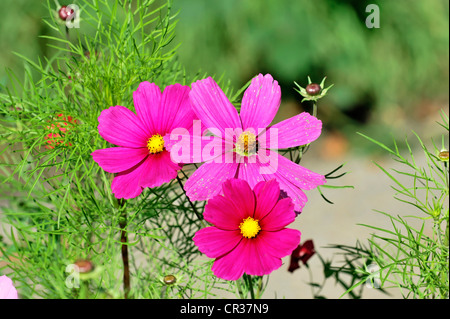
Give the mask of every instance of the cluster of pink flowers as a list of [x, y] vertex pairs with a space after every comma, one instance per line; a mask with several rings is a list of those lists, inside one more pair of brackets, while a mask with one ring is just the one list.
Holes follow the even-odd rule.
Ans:
[[311, 143], [319, 137], [322, 127], [321, 121], [305, 112], [271, 126], [282, 100], [280, 87], [270, 74], [264, 75], [260, 74], [253, 78], [243, 97], [239, 114], [218, 85], [211, 77], [192, 83], [191, 87], [177, 84], [167, 86], [163, 91], [154, 83], [142, 82], [133, 95], [136, 114], [124, 106], [114, 106], [102, 111], [99, 117], [99, 134], [108, 142], [117, 146], [98, 150], [92, 153], [93, 158], [105, 171], [116, 174], [111, 185], [112, 192], [118, 198], [130, 199], [139, 196], [145, 188], [157, 187], [174, 179], [184, 164], [203, 163], [188, 179], [183, 187], [191, 201], [208, 201], [204, 213], [204, 219], [212, 225], [197, 232], [194, 241], [199, 250], [215, 260], [212, 270], [217, 277], [229, 280], [236, 280], [244, 274], [263, 276], [282, 266], [281, 258], [290, 255], [300, 243], [300, 232], [286, 227], [295, 220], [296, 213], [301, 212], [308, 199], [303, 190], [310, 190], [325, 183], [325, 177], [297, 164], [278, 154], [277, 150], [301, 146]]

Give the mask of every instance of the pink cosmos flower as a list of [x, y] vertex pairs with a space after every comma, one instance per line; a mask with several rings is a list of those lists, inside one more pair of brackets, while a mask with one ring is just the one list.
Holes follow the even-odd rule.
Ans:
[[252, 191], [247, 181], [239, 179], [229, 179], [222, 184], [224, 195], [217, 195], [208, 201], [204, 213], [204, 219], [214, 225], [197, 231], [193, 239], [200, 251], [210, 258], [215, 258], [212, 270], [217, 277], [227, 280], [237, 280], [245, 273], [251, 275], [261, 276], [270, 273], [278, 268], [283, 264], [281, 258], [290, 255], [300, 242], [300, 232], [294, 229], [284, 228], [295, 220], [294, 206], [290, 198], [279, 199], [280, 195], [280, 188], [278, 182], [274, 179], [257, 183]]
[[12, 280], [5, 275], [1, 276], [0, 277], [0, 299], [18, 299], [18, 294], [16, 289], [13, 284]]
[[141, 194], [142, 190], [147, 187], [151, 188], [159, 186], [176, 178], [177, 172], [183, 165], [172, 162], [169, 151], [165, 147], [164, 136], [175, 128], [187, 128], [192, 127], [195, 116], [191, 108], [189, 97], [189, 87], [178, 84], [167, 86], [162, 94], [156, 83], [142, 82], [133, 94], [134, 105], [136, 110], [136, 114], [122, 106], [114, 106], [102, 111], [98, 119], [99, 123], [98, 129], [101, 136], [107, 141], [118, 146], [94, 151], [92, 154], [93, 158], [105, 171], [117, 174], [112, 182], [111, 188], [116, 198], [123, 198], [127, 199], [136, 197]]
[[[185, 184], [185, 190], [191, 200], [206, 200], [221, 193], [221, 183], [230, 178], [238, 178], [246, 180], [252, 188], [260, 181], [265, 181], [275, 178], [279, 183], [282, 190], [292, 199], [296, 211], [300, 212], [308, 200], [303, 190], [309, 190], [325, 183], [325, 177], [313, 172], [287, 159], [278, 153], [276, 149], [284, 149], [309, 144], [321, 135], [322, 122], [308, 113], [304, 112], [274, 125], [270, 126], [279, 108], [281, 97], [280, 87], [270, 74], [264, 75], [260, 74], [254, 78], [244, 94], [241, 105], [240, 115], [217, 84], [211, 77], [193, 83], [190, 95], [192, 107], [202, 124], [215, 136], [214, 140], [207, 145], [208, 151], [204, 153], [205, 147], [201, 146], [203, 155], [200, 161], [206, 162], [192, 174]], [[215, 156], [211, 156], [210, 149], [217, 151]], [[198, 147], [189, 147], [194, 151], [198, 151]], [[194, 162], [191, 157], [183, 160]]]

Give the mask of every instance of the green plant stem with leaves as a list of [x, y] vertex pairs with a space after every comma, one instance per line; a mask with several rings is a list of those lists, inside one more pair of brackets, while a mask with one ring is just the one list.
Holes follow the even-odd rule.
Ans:
[[[187, 77], [175, 56], [176, 46], [168, 47], [174, 38], [175, 19], [170, 10], [171, 2], [159, 3], [152, 0], [127, 1], [109, 0], [83, 0], [76, 3], [81, 9], [80, 29], [72, 28], [67, 39], [66, 26], [58, 20], [54, 4], [48, 0], [49, 13], [44, 21], [52, 32], [42, 36], [57, 51], [54, 56], [35, 60], [23, 57], [27, 65], [23, 81], [17, 75], [11, 75], [9, 86], [0, 88], [0, 130], [3, 160], [1, 166], [1, 191], [9, 206], [2, 209], [2, 225], [11, 225], [12, 229], [6, 246], [0, 245], [1, 254], [8, 261], [7, 268], [14, 274], [23, 298], [82, 298], [86, 296], [98, 298], [152, 298], [161, 297], [161, 278], [167, 273], [177, 273], [177, 283], [165, 297], [181, 296], [185, 297], [213, 295], [217, 286], [225, 285], [212, 277], [208, 264], [193, 261], [199, 254], [192, 242], [192, 236], [201, 227], [190, 210], [179, 202], [183, 192], [173, 183], [144, 191], [141, 197], [118, 203], [111, 192], [111, 178], [92, 161], [91, 152], [109, 146], [97, 133], [98, 117], [103, 110], [117, 104], [133, 109], [132, 93], [141, 81], [155, 82], [161, 87], [175, 83], [191, 83], [196, 77]], [[88, 294], [66, 286], [66, 266], [81, 258], [91, 260], [96, 270], [89, 276]], [[78, 120], [62, 138], [61, 143], [50, 149], [45, 147], [50, 125], [57, 124], [59, 114]], [[138, 246], [140, 257], [133, 254]], [[144, 262], [147, 267], [137, 267]]]
[[[414, 133], [424, 156], [425, 164], [419, 166], [416, 153], [406, 139], [405, 146], [409, 153], [409, 157], [402, 154], [395, 140], [393, 149], [363, 134], [359, 134], [379, 146], [393, 156], [394, 160], [403, 167], [389, 170], [376, 163], [376, 165], [395, 185], [391, 187], [395, 192], [394, 198], [408, 206], [407, 211], [413, 210], [417, 214], [408, 214], [408, 216], [394, 216], [387, 212], [375, 211], [390, 220], [393, 229], [388, 229], [374, 225], [362, 224], [375, 232], [369, 240], [369, 245], [361, 257], [375, 264], [379, 269], [376, 273], [380, 280], [382, 288], [399, 288], [405, 298], [442, 298], [447, 299], [449, 295], [449, 242], [441, 238], [448, 238], [449, 208], [448, 204], [449, 192], [449, 185], [448, 154], [446, 159], [441, 159], [438, 154], [445, 148], [444, 141], [448, 137], [449, 125], [448, 115], [442, 110], [441, 115], [442, 123], [437, 123], [446, 130], [442, 135], [442, 146], [438, 147], [432, 140], [432, 149], [426, 146], [420, 137]], [[359, 270], [363, 276], [362, 280], [356, 283], [345, 292], [350, 292], [371, 278], [374, 274], [367, 271], [365, 262], [365, 267]], [[420, 221], [419, 226], [414, 225], [411, 220]], [[400, 179], [408, 179], [408, 183]]]

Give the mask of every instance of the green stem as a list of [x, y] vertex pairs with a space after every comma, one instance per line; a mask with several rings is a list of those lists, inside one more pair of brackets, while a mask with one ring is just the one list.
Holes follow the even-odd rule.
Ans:
[[252, 282], [251, 277], [250, 275], [244, 274], [243, 276], [247, 286], [250, 292], [251, 299], [255, 299], [255, 295]]
[[447, 162], [444, 162], [444, 172], [446, 184], [446, 192], [448, 196], [449, 193], [449, 177], [448, 173]]
[[81, 290], [80, 288], [81, 292], [80, 293], [81, 299], [88, 299], [89, 287], [88, 282], [82, 281], [81, 284]]
[[244, 299], [244, 295], [242, 289], [241, 281], [240, 279], [236, 281], [237, 288], [239, 296], [242, 299]]
[[66, 24], [65, 26], [65, 30], [66, 40], [68, 41], [67, 44], [67, 50], [69, 58], [70, 59], [72, 55], [69, 43], [70, 41], [70, 36], [69, 29]]
[[256, 295], [256, 299], [260, 299], [263, 292], [263, 285], [262, 280], [263, 282], [263, 276], [260, 276], [258, 279], [257, 290]]
[[[301, 146], [298, 148], [299, 154], [295, 162], [297, 164], [299, 164], [302, 158], [303, 154], [307, 152], [309, 148], [310, 144], [306, 144], [306, 145]], [[312, 115], [315, 117], [317, 117], [317, 101], [313, 101], [313, 108]], [[291, 159], [292, 161], [292, 158]]]
[[317, 117], [317, 101], [313, 101], [313, 111], [312, 115], [315, 117]]

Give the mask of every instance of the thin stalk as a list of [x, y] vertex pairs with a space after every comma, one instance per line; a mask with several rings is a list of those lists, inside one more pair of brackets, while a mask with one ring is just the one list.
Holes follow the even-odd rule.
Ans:
[[121, 251], [123, 266], [123, 278], [124, 298], [128, 300], [128, 296], [130, 289], [130, 275], [129, 264], [128, 249], [127, 226], [127, 216], [126, 211], [127, 210], [123, 209], [125, 203], [125, 199], [119, 199], [118, 201], [120, 209], [122, 210], [120, 218], [119, 225], [121, 229]]
[[69, 59], [71, 58], [72, 54], [70, 48], [69, 41], [70, 43], [70, 34], [69, 29], [66, 24], [65, 27], [65, 33], [67, 41], [68, 41], [67, 44], [66, 44], [69, 57]]
[[444, 173], [446, 185], [446, 192], [448, 196], [449, 190], [449, 178], [448, 169], [447, 167], [448, 163], [446, 162], [444, 162]]
[[177, 177], [177, 180], [180, 186], [180, 187], [183, 191], [183, 192], [189, 203], [194, 212], [201, 223], [204, 228], [205, 226], [205, 225], [202, 217], [198, 211], [197, 210], [195, 206], [191, 201], [187, 195], [182, 182], [178, 175]]
[[[308, 151], [310, 144], [308, 144], [298, 147], [299, 154], [298, 155], [296, 160], [295, 161], [296, 164], [299, 164], [302, 158], [303, 154], [304, 154]], [[315, 117], [317, 117], [317, 101], [313, 101], [313, 108], [312, 115]], [[292, 158], [291, 159], [292, 161]]]
[[[319, 290], [315, 291], [314, 290], [315, 287], [312, 285], [310, 285], [312, 297], [317, 298], [322, 290], [324, 286], [326, 278], [324, 277], [320, 286], [320, 287], [316, 288]], [[311, 268], [307, 265], [305, 265], [308, 271], [309, 275], [310, 283], [313, 283], [313, 276]]]
[[[444, 247], [444, 244], [442, 240], [441, 233], [441, 220], [437, 219], [434, 220], [435, 232], [437, 233], [438, 241], [441, 247]], [[449, 190], [449, 182], [448, 178], [449, 178], [447, 171], [447, 162], [444, 162], [443, 165], [444, 165], [444, 169], [443, 171], [445, 178], [446, 185], [446, 189], [445, 191], [447, 194], [448, 196]]]
[[313, 101], [313, 111], [312, 115], [315, 117], [317, 117], [317, 101]]

